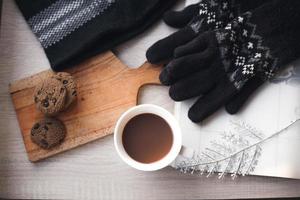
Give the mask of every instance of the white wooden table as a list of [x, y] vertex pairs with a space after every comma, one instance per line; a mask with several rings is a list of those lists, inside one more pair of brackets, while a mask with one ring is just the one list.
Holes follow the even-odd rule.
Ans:
[[[49, 198], [108, 199], [202, 199], [218, 198], [222, 199], [226, 198], [267, 197], [293, 197], [300, 196], [300, 180], [250, 176], [240, 177], [233, 181], [229, 177], [219, 180], [215, 177], [206, 178], [195, 175], [187, 175], [170, 168], [155, 172], [146, 173], [137, 171], [126, 166], [118, 157], [114, 149], [112, 137], [110, 136], [34, 164], [28, 161], [15, 113], [8, 91], [8, 83], [14, 80], [19, 79], [49, 68], [49, 64], [39, 44], [31, 32], [13, 1], [5, 0], [3, 4], [3, 12], [0, 43], [0, 198]], [[155, 88], [149, 87], [144, 89], [140, 97], [142, 102], [150, 102], [154, 93], [159, 93], [158, 98], [151, 102], [160, 101], [166, 108], [171, 109], [172, 103], [167, 96], [166, 88]]]

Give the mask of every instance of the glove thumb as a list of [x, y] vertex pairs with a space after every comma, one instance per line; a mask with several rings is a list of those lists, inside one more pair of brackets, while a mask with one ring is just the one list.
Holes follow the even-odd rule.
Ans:
[[188, 6], [181, 11], [168, 11], [164, 14], [163, 19], [166, 24], [172, 27], [177, 28], [181, 28], [187, 25], [197, 13], [198, 11], [199, 13], [199, 7], [197, 4], [193, 4], [193, 5]]

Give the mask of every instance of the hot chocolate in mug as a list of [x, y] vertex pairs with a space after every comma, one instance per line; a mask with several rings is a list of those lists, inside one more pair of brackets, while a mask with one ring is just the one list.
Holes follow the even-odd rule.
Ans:
[[161, 169], [171, 164], [180, 153], [184, 156], [191, 157], [190, 150], [182, 146], [182, 133], [179, 125], [175, 117], [169, 112], [163, 108], [152, 104], [143, 104], [131, 108], [122, 114], [116, 124], [114, 132], [114, 144], [117, 152], [121, 159], [130, 166], [136, 169], [144, 171], [153, 171]]

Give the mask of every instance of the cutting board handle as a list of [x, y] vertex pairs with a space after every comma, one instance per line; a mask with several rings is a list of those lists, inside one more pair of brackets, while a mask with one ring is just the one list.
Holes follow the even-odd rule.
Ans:
[[148, 62], [146, 62], [138, 68], [136, 69], [131, 69], [133, 70], [135, 74], [140, 74], [139, 79], [138, 77], [138, 81], [139, 87], [140, 87], [144, 85], [153, 84], [160, 84], [159, 77], [160, 71], [161, 73], [162, 65], [155, 65]]

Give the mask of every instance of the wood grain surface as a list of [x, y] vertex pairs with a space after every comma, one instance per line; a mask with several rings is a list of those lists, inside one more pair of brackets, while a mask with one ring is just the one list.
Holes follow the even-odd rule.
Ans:
[[60, 145], [50, 149], [43, 149], [31, 141], [30, 131], [34, 123], [45, 116], [37, 110], [33, 99], [33, 95], [35, 87], [49, 77], [55, 73], [51, 70], [47, 70], [23, 79], [14, 82], [10, 84], [10, 91], [16, 112], [27, 153], [30, 161], [37, 161], [103, 137], [112, 133], [117, 120], [123, 112], [137, 104], [138, 91], [143, 85], [150, 84], [159, 84], [158, 76], [161, 68], [147, 63], [136, 69], [131, 69], [126, 66], [111, 52], [107, 52], [91, 58], [77, 66], [73, 67], [67, 71], [74, 77], [77, 84], [77, 91], [78, 97], [76, 102], [70, 108], [56, 116], [59, 119], [65, 124], [67, 132], [64, 142]]
[[[300, 180], [253, 176], [239, 177], [233, 181], [228, 176], [221, 180], [213, 176], [208, 179], [204, 176], [183, 174], [171, 168], [167, 168], [153, 173], [140, 172], [129, 167], [120, 160], [114, 149], [112, 136], [106, 137], [35, 163], [30, 162], [27, 157], [26, 151], [9, 91], [8, 84], [14, 81], [37, 73], [49, 69], [49, 64], [41, 47], [29, 29], [13, 0], [4, 0], [4, 5], [0, 37], [0, 198], [53, 199], [174, 199], [215, 199], [238, 198], [300, 197]], [[153, 103], [164, 107], [170, 111], [173, 107], [173, 103], [168, 96], [168, 91], [166, 87], [149, 85], [142, 88], [138, 99], [140, 103]]]

